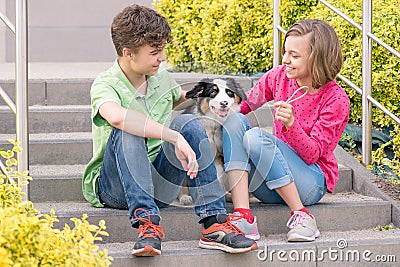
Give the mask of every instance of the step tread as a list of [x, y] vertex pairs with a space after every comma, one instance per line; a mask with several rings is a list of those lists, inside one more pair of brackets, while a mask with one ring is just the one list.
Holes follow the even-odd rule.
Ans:
[[[390, 202], [375, 198], [363, 196], [353, 193], [340, 193], [332, 195], [328, 194], [318, 203], [307, 208], [316, 217], [321, 231], [352, 230], [368, 229], [380, 225], [385, 225], [390, 223], [390, 217], [391, 207]], [[65, 224], [72, 224], [70, 218], [76, 217], [80, 218], [83, 214], [87, 214], [91, 223], [97, 224], [101, 220], [106, 220], [107, 230], [110, 235], [104, 239], [104, 242], [122, 242], [131, 241], [130, 236], [125, 233], [134, 232], [129, 222], [129, 214], [128, 210], [122, 210], [107, 208], [97, 208], [93, 207], [82, 199], [82, 202], [41, 202], [35, 203], [35, 208], [47, 215], [53, 209], [59, 220], [56, 227], [61, 227]], [[166, 233], [166, 240], [190, 240], [195, 239], [198, 234], [195, 229], [198, 229], [198, 218], [195, 213], [193, 207], [181, 207], [172, 205], [159, 210], [162, 218], [162, 224]], [[269, 204], [265, 204], [254, 201], [250, 206], [254, 214], [258, 219], [258, 227], [261, 234], [279, 234], [287, 231], [286, 223], [290, 216], [287, 205]], [[228, 212], [232, 212], [233, 208], [232, 203], [227, 202], [226, 208]]]
[[[87, 164], [81, 164], [79, 165], [32, 165], [29, 167], [30, 175], [33, 179], [30, 185], [30, 198], [33, 202], [56, 201], [54, 202], [71, 201], [83, 201], [81, 188], [82, 178]], [[339, 167], [339, 181], [335, 189], [335, 193], [352, 191], [350, 169], [345, 166], [341, 165]], [[67, 186], [68, 191], [64, 190]]]
[[[86, 168], [86, 164], [78, 164], [76, 165], [30, 165], [29, 170], [30, 168], [30, 175], [36, 179], [49, 179], [53, 178], [57, 179], [77, 177], [81, 178]], [[352, 170], [345, 165], [339, 164], [339, 172], [343, 170]]]
[[[126, 215], [128, 210], [120, 210], [108, 208], [97, 208], [92, 206], [86, 202], [43, 202], [41, 203], [35, 203], [35, 207], [43, 213], [48, 213], [51, 209], [55, 210], [57, 216], [63, 216], [69, 214], [85, 213], [89, 215], [92, 214], [120, 214]], [[352, 192], [345, 192], [347, 193], [326, 194], [321, 201], [311, 207], [320, 208], [328, 206], [334, 207], [350, 205], [353, 206], [357, 206], [390, 205], [390, 203], [381, 199], [362, 195]], [[184, 207], [171, 206], [166, 208], [161, 209], [161, 212], [166, 212], [193, 213], [193, 207], [188, 206]], [[282, 207], [282, 209], [287, 209], [287, 207], [283, 205], [269, 204], [263, 204], [258, 202], [256, 203], [252, 203], [252, 208], [255, 210], [262, 209], [268, 206], [273, 206]]]
[[[28, 64], [29, 70], [29, 80], [41, 80], [66, 82], [84, 80], [92, 81], [99, 73], [108, 70], [113, 64], [113, 62], [31, 62]], [[189, 72], [171, 72], [171, 76], [176, 80], [180, 80], [184, 82], [197, 82], [204, 78], [220, 77], [223, 75], [215, 74]], [[0, 65], [0, 72], [2, 75], [0, 82], [13, 81], [15, 80], [15, 65], [12, 63], [4, 63]], [[241, 76], [235, 76], [236, 79], [246, 80], [259, 79]]]
[[[91, 110], [91, 106], [89, 105], [31, 105], [33, 106], [29, 106], [29, 112], [90, 112]], [[8, 106], [4, 106], [0, 105], [0, 113], [11, 113], [11, 111]]]
[[[29, 134], [29, 137], [30, 143], [76, 143], [92, 141], [92, 136], [91, 132], [65, 132], [63, 133], [45, 133]], [[4, 141], [10, 138], [14, 138], [15, 140], [15, 134], [0, 134], [0, 144], [7, 143], [9, 143]]]
[[85, 163], [80, 165], [32, 165], [29, 167], [30, 171], [30, 176], [34, 177], [35, 181], [37, 179], [62, 179], [79, 178], [81, 179], [83, 174], [86, 167]]
[[[257, 242], [260, 249], [264, 249], [266, 245], [271, 249], [280, 249], [289, 250], [313, 248], [323, 248], [327, 247], [338, 248], [338, 242], [342, 242], [339, 246], [350, 248], [357, 246], [364, 246], [368, 244], [386, 243], [395, 244], [400, 244], [400, 228], [395, 228], [395, 229], [383, 231], [379, 231], [372, 229], [354, 231], [333, 232], [335, 231], [324, 232], [314, 242], [306, 243], [288, 243], [285, 234], [274, 235], [270, 235], [266, 237], [262, 237]], [[206, 254], [225, 253], [215, 250], [202, 249], [198, 247], [199, 240], [184, 240], [180, 241], [166, 241], [162, 243], [162, 256], [193, 255]], [[110, 255], [114, 257], [131, 257], [131, 251], [134, 245], [134, 241], [131, 242], [98, 244], [100, 249], [107, 249]]]

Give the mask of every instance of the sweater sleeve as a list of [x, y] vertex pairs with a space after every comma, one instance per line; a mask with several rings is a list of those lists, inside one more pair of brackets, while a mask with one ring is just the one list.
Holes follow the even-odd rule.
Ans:
[[267, 102], [273, 99], [271, 78], [272, 80], [273, 69], [262, 76], [259, 80], [250, 90], [246, 92], [247, 100], [241, 102], [241, 108], [240, 113], [246, 114], [257, 109]]
[[288, 130], [282, 133], [288, 143], [307, 164], [311, 164], [316, 163], [319, 159], [331, 154], [332, 154], [341, 137], [348, 120], [350, 105], [348, 97], [343, 95], [338, 95], [333, 97], [325, 104], [323, 109], [320, 112], [318, 119], [309, 134], [305, 132], [297, 120], [294, 123]]

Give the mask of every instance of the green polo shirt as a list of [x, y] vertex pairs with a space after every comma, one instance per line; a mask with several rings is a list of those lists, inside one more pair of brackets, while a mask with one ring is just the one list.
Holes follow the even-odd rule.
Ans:
[[[82, 189], [84, 197], [93, 205], [99, 207], [103, 207], [98, 198], [98, 178], [102, 164], [105, 149], [112, 127], [99, 113], [99, 109], [102, 104], [106, 102], [114, 102], [125, 108], [135, 110], [144, 114], [148, 114], [153, 119], [163, 125], [169, 126], [173, 103], [179, 100], [181, 96], [181, 88], [166, 70], [161, 70], [154, 76], [147, 77], [148, 85], [147, 92], [145, 96], [139, 93], [131, 84], [121, 69], [116, 60], [112, 67], [106, 71], [99, 74], [93, 83], [90, 91], [92, 112], [91, 116], [92, 120], [93, 156], [85, 170], [82, 182]], [[150, 161], [154, 160], [160, 149], [162, 142], [163, 141], [149, 138], [147, 141], [148, 151], [148, 157]]]

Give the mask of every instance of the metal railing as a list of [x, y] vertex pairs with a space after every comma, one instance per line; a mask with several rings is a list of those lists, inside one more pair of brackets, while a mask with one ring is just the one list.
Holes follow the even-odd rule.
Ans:
[[[400, 53], [372, 34], [372, 0], [363, 0], [363, 10], [362, 27], [339, 10], [324, 0], [320, 0], [318, 1], [326, 6], [356, 28], [362, 32], [362, 90], [345, 77], [339, 74], [338, 77], [350, 87], [354, 89], [362, 98], [362, 160], [363, 164], [367, 165], [371, 163], [372, 153], [371, 155], [372, 147], [372, 104], [378, 108], [398, 124], [400, 125], [400, 119], [387, 109], [375, 99], [371, 96], [372, 78], [372, 40], [384, 48], [397, 57], [400, 58]], [[281, 26], [281, 19], [279, 10], [280, 0], [274, 0], [273, 23], [274, 21], [273, 36], [273, 62], [274, 66], [281, 64], [281, 33], [285, 34], [286, 32]]]
[[[29, 162], [28, 158], [29, 144], [28, 119], [28, 23], [27, 0], [16, 0], [15, 27], [13, 23], [0, 11], [0, 18], [15, 36], [15, 73], [16, 105], [0, 86], [0, 94], [16, 117], [16, 140], [19, 141], [23, 151], [17, 155], [18, 165], [18, 171], [21, 173], [29, 169]], [[24, 185], [22, 189], [25, 194], [24, 198], [28, 198], [28, 187]], [[1, 161], [0, 168], [5, 175], [9, 176], [5, 170], [4, 164]]]

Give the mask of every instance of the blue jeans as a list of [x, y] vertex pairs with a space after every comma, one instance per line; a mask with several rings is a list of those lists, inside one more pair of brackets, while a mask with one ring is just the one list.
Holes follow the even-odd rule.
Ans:
[[[177, 116], [172, 122], [170, 128], [181, 133], [195, 152], [197, 156], [199, 171], [196, 179], [190, 179], [176, 157], [174, 147], [171, 143], [164, 142], [161, 149], [153, 162], [149, 162], [147, 150], [146, 138], [141, 137], [130, 134], [116, 128], [113, 128], [107, 143], [101, 170], [98, 182], [99, 186], [99, 197], [106, 206], [119, 209], [129, 209], [131, 223], [133, 227], [137, 227], [137, 221], [133, 215], [136, 208], [143, 208], [150, 215], [160, 216], [159, 207], [165, 207], [177, 198], [184, 180], [188, 179], [188, 186], [195, 203], [195, 213], [199, 216], [199, 220], [209, 216], [226, 213], [224, 192], [217, 176], [213, 155], [205, 130], [197, 118], [189, 114]], [[145, 212], [138, 210], [137, 217], [142, 218], [147, 216]]]
[[257, 127], [252, 129], [245, 115], [239, 113], [230, 115], [224, 124], [223, 133], [223, 139], [224, 165], [225, 171], [236, 170], [243, 170], [249, 172], [249, 191], [261, 201], [265, 203], [278, 204], [285, 203], [284, 201], [274, 189], [276, 189], [294, 182], [296, 186], [303, 205], [311, 205], [316, 203], [322, 198], [326, 191], [326, 187], [324, 175], [318, 164], [307, 165], [288, 145], [273, 135]]

